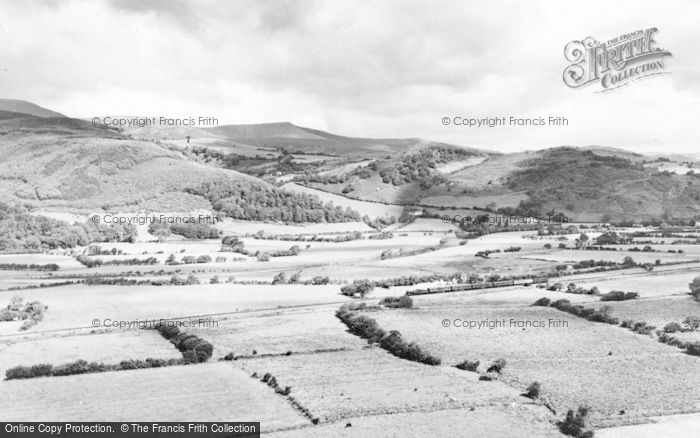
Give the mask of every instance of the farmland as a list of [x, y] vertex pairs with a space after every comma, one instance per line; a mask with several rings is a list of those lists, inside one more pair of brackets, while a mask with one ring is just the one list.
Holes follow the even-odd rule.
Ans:
[[[111, 365], [145, 359], [179, 361], [182, 356], [175, 346], [153, 330], [117, 328], [109, 322], [171, 319], [192, 324], [181, 330], [212, 343], [213, 354], [207, 363], [0, 381], [2, 392], [40, 394], [40, 402], [6, 400], [0, 406], [10, 419], [67, 420], [85, 418], [100, 420], [223, 420], [233, 405], [244, 421], [261, 421], [268, 436], [363, 436], [388, 429], [397, 436], [424, 431], [450, 433], [467, 428], [475, 436], [518, 436], [527, 431], [533, 436], [561, 436], [555, 424], [569, 410], [585, 404], [592, 407], [588, 425], [611, 434], [619, 427], [700, 411], [697, 393], [688, 389], [700, 385], [698, 358], [619, 326], [593, 322], [549, 307], [530, 307], [542, 296], [598, 309], [607, 304], [613, 317], [646, 321], [659, 327], [698, 313], [698, 303], [688, 295], [688, 283], [697, 275], [700, 259], [689, 245], [672, 245], [684, 253], [575, 250], [571, 244], [579, 234], [569, 234], [567, 249], [542, 246], [555, 238], [538, 238], [536, 231], [503, 232], [463, 238], [456, 224], [429, 218], [419, 218], [378, 231], [360, 223], [301, 225], [225, 221], [218, 225], [223, 234], [235, 233], [245, 252], [226, 251], [220, 239], [190, 240], [177, 236], [100, 244], [92, 257], [103, 264], [89, 268], [77, 260], [87, 247], [41, 254], [0, 254], [0, 264], [57, 264], [55, 272], [26, 269], [0, 271], [0, 301], [9, 303], [13, 296], [48, 306], [40, 321], [21, 331], [22, 321], [0, 321], [0, 369], [48, 363], [54, 367], [80, 360]], [[394, 330], [441, 360], [441, 365], [431, 366], [403, 359], [351, 333], [334, 314], [340, 305], [360, 302], [372, 306], [385, 297], [397, 297], [417, 288], [446, 287], [465, 281], [487, 282], [494, 278], [550, 276], [546, 283], [414, 296], [412, 309], [389, 309], [367, 312], [385, 331]], [[566, 293], [569, 282], [579, 287], [639, 292], [638, 300], [602, 303], [598, 295]], [[363, 278], [381, 283], [363, 298], [340, 294], [341, 288]], [[176, 403], [195, 390], [204, 395], [184, 415], [168, 409], [163, 400]], [[475, 329], [455, 326], [456, 321], [516, 321], [514, 326]], [[104, 406], [121, 388], [126, 388], [137, 404]], [[577, 267], [583, 260], [605, 260], [607, 272]], [[538, 401], [521, 395], [535, 380], [543, 386]], [[501, 357], [507, 363], [501, 374], [487, 373], [488, 366]], [[463, 371], [454, 366], [466, 360], [481, 362], [475, 371]], [[699, 339], [695, 332], [682, 332], [676, 337], [688, 343]], [[129, 265], [129, 260], [154, 257], [153, 265]], [[656, 258], [663, 260], [650, 271], [640, 264]], [[529, 321], [544, 321], [548, 327], [522, 326]], [[259, 254], [288, 254], [261, 261]], [[263, 377], [269, 374], [274, 380], [280, 395]], [[635, 265], [622, 265], [627, 254], [635, 259]], [[545, 289], [558, 281], [563, 290]], [[172, 388], [174, 378], [187, 382]]]

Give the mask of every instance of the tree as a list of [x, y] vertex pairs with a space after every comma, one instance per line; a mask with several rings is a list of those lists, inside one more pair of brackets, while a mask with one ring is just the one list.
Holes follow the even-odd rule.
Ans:
[[700, 300], [700, 276], [696, 276], [693, 280], [689, 285], [690, 290], [692, 295], [698, 300]]
[[272, 283], [273, 285], [278, 284], [286, 284], [288, 283], [285, 272], [280, 272], [273, 278]]
[[541, 390], [541, 384], [538, 382], [532, 382], [528, 387], [524, 395], [526, 397], [533, 399], [533, 400], [539, 398]]
[[683, 325], [690, 331], [695, 331], [699, 329], [700, 327], [700, 317], [694, 316], [689, 316], [683, 321]]

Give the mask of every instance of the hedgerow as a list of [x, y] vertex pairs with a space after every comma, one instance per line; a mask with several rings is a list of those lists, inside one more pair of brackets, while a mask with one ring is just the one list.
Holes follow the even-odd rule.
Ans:
[[367, 306], [348, 306], [347, 304], [342, 306], [335, 314], [348, 328], [350, 332], [367, 340], [371, 343], [376, 343], [393, 355], [401, 358], [430, 365], [440, 365], [441, 361], [440, 359], [424, 351], [420, 346], [413, 342], [409, 343], [404, 340], [400, 332], [393, 330], [388, 333], [383, 330], [375, 320], [365, 315], [359, 313], [358, 311], [367, 309]]

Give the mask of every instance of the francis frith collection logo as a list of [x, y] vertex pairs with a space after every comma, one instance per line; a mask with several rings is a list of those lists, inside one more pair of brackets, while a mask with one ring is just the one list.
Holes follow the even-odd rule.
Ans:
[[632, 82], [650, 76], [668, 73], [664, 58], [672, 56], [670, 51], [658, 47], [655, 37], [658, 28], [649, 28], [621, 35], [605, 42], [600, 42], [591, 37], [580, 40], [572, 41], [565, 46], [564, 54], [567, 61], [572, 63], [564, 70], [563, 77], [564, 83], [572, 89], [594, 84], [601, 88], [597, 92], [610, 91], [628, 85]]

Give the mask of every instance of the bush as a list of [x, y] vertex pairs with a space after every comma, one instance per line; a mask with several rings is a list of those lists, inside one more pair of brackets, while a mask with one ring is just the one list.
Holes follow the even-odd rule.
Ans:
[[488, 373], [493, 372], [497, 372], [495, 373], [501, 374], [506, 365], [506, 360], [502, 358], [499, 358], [491, 364], [487, 370]]
[[455, 367], [461, 370], [476, 372], [480, 363], [480, 361], [472, 361], [466, 360], [456, 365]]
[[589, 408], [581, 406], [575, 414], [573, 410], [569, 410], [564, 420], [559, 422], [558, 425], [560, 430], [563, 434], [579, 438], [588, 438], [593, 437], [593, 432], [585, 430], [587, 417], [589, 412]]
[[683, 324], [685, 328], [685, 330], [690, 331], [695, 331], [699, 329], [700, 327], [700, 317], [694, 316], [688, 316], [683, 322]]
[[285, 272], [280, 272], [273, 278], [272, 283], [273, 285], [280, 284], [287, 284], [288, 282]]
[[631, 329], [634, 325], [635, 322], [634, 321], [630, 319], [626, 319], [620, 324], [622, 328], [627, 328]]
[[206, 362], [213, 354], [214, 349], [212, 344], [196, 336], [180, 332], [177, 326], [170, 324], [158, 324], [154, 327], [163, 337], [171, 341], [175, 346], [182, 353], [185, 363], [197, 363]]
[[608, 293], [601, 296], [601, 301], [622, 301], [639, 298], [639, 294], [635, 292], [612, 291]]
[[350, 285], [346, 285], [341, 288], [341, 294], [347, 296], [354, 297], [358, 295], [361, 297], [364, 297], [374, 289], [374, 284], [368, 280], [356, 280]]
[[358, 310], [367, 309], [366, 305], [363, 303], [355, 306], [344, 305], [336, 312], [336, 316], [347, 325], [350, 332], [367, 340], [371, 343], [378, 342], [381, 347], [397, 357], [430, 365], [438, 365], [441, 363], [440, 359], [431, 355], [424, 351], [416, 343], [405, 343], [399, 331], [392, 331], [387, 334], [378, 324], [375, 320], [364, 315], [354, 313]]
[[208, 263], [212, 262], [212, 260], [211, 256], [207, 255], [202, 255], [198, 257], [197, 256], [196, 263]]
[[700, 276], [696, 276], [693, 280], [689, 285], [690, 290], [692, 295], [698, 300], [700, 300]]
[[681, 325], [675, 322], [673, 322], [666, 324], [663, 328], [663, 332], [666, 333], [673, 333], [681, 331]]
[[642, 321], [635, 323], [632, 328], [632, 331], [639, 334], [646, 335], [650, 335], [656, 328], [655, 326], [647, 325], [647, 323]]
[[533, 400], [539, 398], [541, 390], [541, 384], [538, 382], [532, 382], [528, 387], [524, 395], [526, 397], [533, 399]]
[[550, 306], [551, 302], [551, 301], [549, 298], [543, 297], [533, 303], [531, 306], [541, 306], [546, 307]]
[[386, 297], [382, 299], [378, 304], [383, 305], [389, 308], [413, 308], [413, 300], [408, 296], [404, 295], [399, 297]]
[[[47, 374], [44, 369], [40, 369], [34, 370], [34, 367], [26, 366], [17, 366], [7, 369], [5, 373], [7, 380], [16, 379], [21, 379], [37, 377], [46, 376], [50, 375], [50, 371], [51, 365], [46, 364], [45, 366], [50, 368]], [[37, 365], [38, 368], [42, 365]]]
[[689, 344], [688, 344], [686, 348], [686, 353], [696, 356], [700, 356], [700, 342], [694, 342]]

